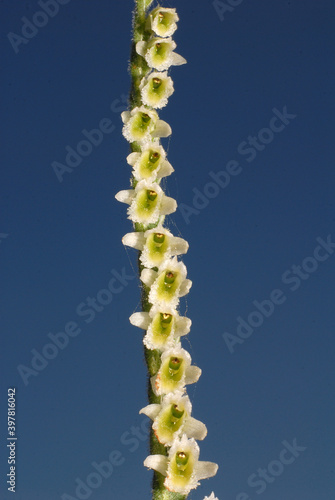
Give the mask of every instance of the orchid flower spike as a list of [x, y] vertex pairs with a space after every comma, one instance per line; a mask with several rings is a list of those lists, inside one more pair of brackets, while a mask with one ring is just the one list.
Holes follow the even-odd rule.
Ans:
[[178, 262], [177, 258], [173, 257], [172, 259], [164, 261], [157, 271], [150, 269], [143, 269], [140, 277], [141, 281], [147, 285], [150, 289], [148, 299], [151, 304], [159, 304], [163, 307], [166, 306], [177, 307], [180, 297], [182, 297], [188, 293], [192, 285], [192, 281], [186, 278], [187, 268], [182, 262]]
[[191, 384], [197, 382], [201, 374], [201, 370], [198, 366], [191, 365], [191, 357], [189, 353], [181, 347], [180, 343], [164, 351], [161, 357], [161, 365], [159, 371], [151, 378], [151, 382], [153, 390], [156, 395], [162, 395], [179, 390], [183, 392], [185, 385]]
[[[208, 433], [205, 424], [192, 417], [192, 405], [186, 393], [186, 385], [196, 383], [201, 375], [201, 369], [192, 364], [191, 355], [181, 346], [181, 338], [189, 333], [192, 320], [179, 314], [179, 302], [190, 290], [192, 283], [187, 277], [187, 268], [177, 257], [188, 252], [188, 244], [184, 239], [175, 236], [164, 226], [165, 216], [177, 211], [177, 201], [165, 194], [162, 179], [175, 172], [160, 141], [172, 133], [169, 124], [160, 119], [157, 111], [165, 106], [174, 91], [173, 81], [168, 73], [171, 67], [185, 64], [186, 60], [175, 52], [177, 45], [171, 37], [177, 28], [178, 16], [175, 8], [165, 8], [159, 5], [150, 11], [153, 0], [135, 0], [131, 57], [129, 68], [132, 80], [129, 102], [129, 110], [122, 113], [123, 135], [130, 144], [131, 152], [127, 157], [127, 163], [132, 167], [131, 188], [119, 191], [115, 199], [128, 205], [127, 214], [134, 228], [122, 238], [122, 244], [138, 249], [142, 300], [142, 310], [131, 315], [129, 319], [132, 324], [144, 330], [143, 342], [145, 349], [145, 358], [150, 378], [149, 404], [139, 411], [152, 419], [152, 431], [150, 435], [150, 453], [163, 453], [149, 455], [143, 464], [158, 472], [153, 481], [153, 499], [183, 498], [199, 485], [199, 480], [214, 476], [218, 468], [216, 463], [199, 461], [199, 447], [195, 440], [203, 440]], [[213, 493], [206, 500], [218, 500]]]
[[158, 71], [163, 71], [169, 69], [173, 65], [178, 66], [186, 63], [187, 61], [180, 55], [174, 52], [177, 44], [170, 38], [161, 39], [163, 38], [152, 38], [149, 42], [141, 41], [136, 43], [136, 50], [138, 54], [144, 57], [149, 67], [157, 70]]
[[123, 135], [129, 142], [133, 142], [137, 141], [141, 144], [151, 142], [154, 137], [168, 137], [172, 132], [170, 126], [164, 121], [159, 119], [156, 110], [151, 110], [143, 106], [134, 108], [132, 111], [126, 111], [122, 112], [121, 117], [124, 124], [123, 129]]
[[161, 145], [153, 143], [142, 149], [141, 153], [137, 152], [133, 152], [128, 155], [127, 160], [128, 164], [133, 167], [133, 176], [138, 181], [143, 180], [154, 181], [158, 181], [162, 178], [170, 175], [174, 170], [170, 163], [166, 159], [166, 153]]
[[163, 309], [158, 306], [153, 306], [149, 312], [137, 312], [132, 314], [129, 319], [130, 323], [146, 331], [143, 342], [146, 347], [151, 350], [158, 349], [163, 351], [173, 346], [180, 337], [189, 333], [191, 325], [191, 320], [186, 317], [181, 317], [176, 310], [170, 307], [167, 307]]
[[164, 396], [161, 404], [151, 404], [142, 409], [139, 413], [143, 413], [153, 420], [152, 428], [159, 442], [167, 446], [172, 446], [174, 440], [179, 437], [185, 432], [188, 438], [192, 437], [196, 439], [201, 440], [205, 438], [207, 434], [207, 427], [201, 422], [191, 417], [192, 406], [189, 398], [180, 391], [177, 391]]
[[168, 98], [171, 96], [174, 91], [173, 82], [171, 77], [167, 76], [167, 72], [154, 72], [143, 78], [139, 87], [141, 93], [142, 101], [145, 105], [153, 108], [160, 109], [166, 106], [168, 102]]
[[161, 37], [169, 37], [176, 31], [177, 27], [176, 23], [178, 22], [179, 18], [176, 12], [176, 8], [163, 8], [159, 6], [150, 12], [148, 19], [148, 27], [157, 35]]
[[145, 180], [144, 180], [137, 183], [135, 189], [123, 190], [118, 192], [115, 197], [119, 201], [130, 205], [127, 212], [128, 214], [128, 218], [134, 222], [145, 224], [155, 223], [159, 219], [161, 215], [165, 215], [170, 214], [176, 211], [177, 205], [175, 200], [165, 195], [163, 191], [157, 183], [151, 183]]
[[161, 266], [164, 261], [168, 260], [173, 256], [184, 254], [188, 251], [189, 246], [186, 240], [173, 236], [171, 232], [161, 225], [158, 226], [145, 232], [139, 232], [127, 233], [122, 239], [123, 244], [137, 249], [141, 251], [140, 260], [144, 267], [149, 268], [157, 267]]
[[145, 466], [155, 470], [166, 477], [164, 484], [169, 491], [178, 493], [182, 495], [188, 495], [190, 491], [199, 485], [199, 480], [205, 479], [213, 476], [217, 473], [218, 465], [212, 462], [203, 461], [199, 461], [199, 448], [196, 442], [193, 438], [190, 439], [184, 434], [181, 439], [176, 439], [173, 443], [169, 451], [168, 457], [161, 455], [149, 455], [144, 462]]

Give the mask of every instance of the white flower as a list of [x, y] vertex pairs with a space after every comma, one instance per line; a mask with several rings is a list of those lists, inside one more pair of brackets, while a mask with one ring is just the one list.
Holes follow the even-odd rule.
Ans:
[[164, 485], [169, 491], [178, 493], [182, 495], [187, 495], [193, 489], [199, 485], [199, 480], [211, 477], [217, 473], [218, 465], [212, 462], [199, 461], [199, 447], [194, 439], [187, 439], [185, 433], [182, 438], [174, 441], [169, 451], [168, 457], [161, 455], [149, 455], [144, 462], [145, 466], [157, 471], [166, 477]]
[[149, 268], [158, 267], [166, 260], [173, 256], [183, 254], [187, 252], [189, 246], [186, 240], [179, 237], [174, 237], [171, 232], [166, 229], [161, 225], [158, 226], [145, 232], [146, 233], [140, 232], [127, 233], [122, 240], [123, 244], [137, 249], [141, 251], [140, 261], [141, 261], [144, 267]]
[[151, 404], [142, 409], [139, 413], [143, 413], [153, 420], [153, 429], [158, 441], [166, 446], [171, 446], [174, 440], [183, 433], [190, 437], [201, 440], [207, 435], [207, 427], [201, 422], [191, 417], [192, 406], [189, 397], [178, 391], [164, 396], [161, 404]]
[[148, 22], [152, 31], [157, 35], [161, 37], [170, 37], [174, 33], [177, 28], [176, 24], [179, 19], [175, 8], [164, 8], [159, 6], [152, 10], [148, 17]]
[[167, 70], [172, 65], [178, 66], [186, 63], [187, 61], [180, 55], [174, 52], [177, 44], [170, 38], [152, 38], [149, 42], [141, 41], [136, 44], [136, 50], [138, 54], [144, 57], [149, 67], [161, 71]]
[[152, 387], [155, 395], [161, 395], [180, 390], [184, 390], [184, 386], [190, 384], [197, 382], [201, 374], [201, 369], [195, 366], [191, 366], [191, 357], [189, 353], [182, 348], [180, 344], [177, 345], [163, 352], [161, 358], [161, 365], [159, 371], [151, 379]]
[[118, 192], [115, 197], [119, 201], [130, 205], [127, 212], [128, 214], [128, 218], [134, 222], [145, 224], [149, 224], [157, 222], [161, 215], [166, 215], [175, 211], [177, 207], [176, 200], [166, 196], [158, 184], [148, 182], [144, 180], [137, 183], [135, 189], [123, 190]]
[[150, 303], [156, 305], [160, 304], [163, 307], [170, 306], [174, 308], [179, 304], [179, 297], [182, 297], [188, 293], [192, 285], [192, 281], [186, 278], [187, 269], [185, 265], [174, 257], [172, 259], [164, 261], [157, 271], [150, 269], [143, 269], [140, 278], [150, 289], [148, 297]]
[[176, 339], [189, 333], [191, 325], [191, 320], [186, 317], [181, 317], [175, 309], [168, 307], [163, 309], [157, 306], [151, 307], [150, 312], [141, 312], [133, 313], [129, 319], [131, 324], [147, 331], [143, 339], [143, 343], [149, 350], [158, 349], [162, 351], [175, 345]]
[[207, 497], [207, 496], [202, 500], [220, 500], [216, 497], [215, 496], [214, 492], [212, 492], [210, 496], [211, 497]]
[[141, 92], [142, 101], [145, 105], [150, 106], [157, 109], [160, 109], [167, 105], [168, 99], [174, 91], [173, 82], [171, 77], [167, 76], [167, 71], [163, 72], [151, 72], [148, 76], [143, 78], [140, 84], [139, 88]]
[[128, 164], [132, 166], [134, 178], [139, 181], [143, 179], [153, 181], [158, 180], [171, 174], [174, 170], [170, 163], [166, 159], [166, 154], [162, 146], [153, 143], [144, 148], [141, 153], [137, 152], [130, 153], [127, 158]]
[[122, 132], [125, 138], [130, 142], [139, 142], [142, 144], [151, 141], [156, 137], [167, 137], [172, 133], [170, 126], [164, 121], [159, 119], [157, 112], [154, 110], [149, 110], [143, 106], [141, 107], [137, 107], [130, 111], [125, 111], [120, 115], [124, 124]]

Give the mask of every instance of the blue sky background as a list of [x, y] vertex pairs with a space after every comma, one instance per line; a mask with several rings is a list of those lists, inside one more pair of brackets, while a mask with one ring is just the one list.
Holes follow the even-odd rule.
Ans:
[[[185, 205], [169, 218], [168, 226], [191, 243], [184, 260], [194, 287], [180, 308], [193, 320], [192, 330], [183, 344], [203, 373], [198, 383], [189, 387], [194, 416], [207, 424], [209, 434], [200, 445], [200, 459], [218, 462], [219, 472], [190, 495], [191, 500], [200, 500], [213, 489], [220, 500], [328, 500], [334, 497], [334, 301], [335, 253], [332, 247], [317, 250], [320, 239], [335, 242], [334, 187], [334, 4], [329, 1], [230, 2], [236, 6], [219, 15], [211, 1], [163, 2], [163, 6], [177, 8], [181, 20], [174, 38], [188, 65], [171, 69], [176, 91], [159, 115], [172, 126], [172, 138], [163, 141], [176, 172], [166, 181], [168, 194]], [[7, 458], [6, 400], [8, 386], [17, 390], [17, 500], [64, 500], [64, 493], [75, 498], [76, 478], [84, 480], [95, 470], [91, 463], [109, 460], [111, 453], [118, 465], [87, 498], [92, 500], [150, 498], [151, 474], [141, 465], [147, 454], [146, 417], [137, 413], [146, 403], [146, 378], [140, 331], [128, 323], [128, 316], [139, 309], [139, 284], [133, 277], [136, 270], [136, 252], [122, 246], [121, 237], [132, 229], [124, 206], [114, 199], [116, 192], [129, 187], [130, 167], [124, 162], [129, 148], [121, 133], [120, 113], [129, 88], [128, 62], [133, 1], [68, 2], [31, 38], [14, 49], [7, 36], [10, 31], [20, 36], [25, 16], [29, 21], [41, 8], [37, 1], [0, 0], [2, 53], [1, 136], [2, 147], [0, 244], [2, 297], [1, 302], [1, 499], [13, 498], [6, 488]], [[65, 162], [66, 146], [76, 149], [85, 129], [95, 129], [104, 118], [111, 120], [102, 142], [59, 182], [51, 163]], [[17, 366], [31, 367], [33, 348], [40, 354], [52, 335], [62, 331], [72, 321], [81, 330], [46, 366], [23, 382]], [[253, 302], [266, 300], [276, 288], [284, 303], [273, 306], [269, 317], [253, 315], [250, 320], [263, 323], [229, 349], [226, 334], [237, 335], [238, 317], [245, 321], [256, 308]], [[127, 277], [100, 312], [79, 316], [77, 308], [106, 287], [115, 272]], [[210, 173], [224, 172], [232, 159], [239, 167], [226, 187], [209, 187]], [[292, 444], [295, 438], [302, 450], [290, 465], [277, 465], [286, 441]], [[274, 472], [265, 488], [248, 484], [248, 477], [270, 467]], [[290, 118], [283, 128], [272, 110], [283, 113], [285, 105]], [[294, 268], [303, 264], [309, 271], [293, 281]], [[252, 136], [262, 150], [245, 153]], [[272, 122], [281, 132], [263, 132]], [[213, 197], [199, 200], [199, 191]], [[315, 251], [325, 260], [310, 259]]]

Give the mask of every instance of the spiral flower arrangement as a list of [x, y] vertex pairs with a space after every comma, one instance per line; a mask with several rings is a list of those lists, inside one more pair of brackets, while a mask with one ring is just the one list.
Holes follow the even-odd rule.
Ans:
[[[215, 463], [199, 460], [199, 447], [196, 440], [203, 440], [207, 433], [206, 425], [192, 417], [192, 405], [186, 393], [186, 385], [197, 382], [202, 370], [192, 364], [191, 355], [181, 346], [181, 337], [189, 333], [192, 320], [179, 314], [180, 298], [188, 294], [193, 283], [187, 277], [187, 267], [177, 258], [187, 252], [188, 244], [184, 239], [174, 236], [164, 225], [165, 216], [175, 212], [177, 207], [176, 201], [165, 194], [160, 181], [174, 171], [161, 144], [161, 139], [169, 136], [172, 132], [170, 126], [160, 118], [157, 111], [165, 106], [174, 91], [173, 82], [169, 74], [170, 67], [185, 64], [186, 60], [175, 52], [176, 44], [172, 38], [179, 19], [175, 9], [158, 6], [147, 13], [152, 0], [137, 0], [133, 22], [133, 41], [130, 68], [132, 79], [129, 111], [122, 112], [123, 134], [129, 143], [132, 151], [126, 159], [132, 169], [131, 188], [118, 192], [115, 199], [128, 205], [127, 213], [135, 230], [123, 236], [122, 243], [138, 250], [140, 278], [142, 285], [142, 311], [131, 315], [129, 322], [145, 331], [143, 340], [149, 376], [148, 393], [150, 404], [139, 411], [152, 420], [150, 449], [151, 453], [144, 461], [145, 466], [154, 470], [153, 500], [181, 500], [186, 498], [190, 491], [198, 486], [199, 480], [216, 475], [218, 467]], [[216, 500], [213, 493], [206, 500]]]

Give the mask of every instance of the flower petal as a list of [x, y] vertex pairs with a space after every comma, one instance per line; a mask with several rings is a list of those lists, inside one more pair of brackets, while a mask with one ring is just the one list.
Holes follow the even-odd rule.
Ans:
[[129, 319], [130, 323], [134, 326], [138, 327], [144, 330], [146, 330], [147, 329], [149, 325], [151, 320], [150, 319], [149, 313], [145, 312], [136, 312], [131, 315]]
[[125, 123], [129, 120], [131, 115], [130, 111], [123, 111], [121, 114], [121, 118], [123, 123]]
[[188, 334], [190, 330], [192, 322], [189, 318], [185, 317], [179, 317], [177, 321], [175, 335], [178, 336], [182, 336]]
[[144, 414], [150, 418], [152, 420], [156, 418], [156, 417], [159, 413], [161, 409], [161, 405], [159, 404], [150, 404], [143, 408], [139, 411], [139, 414]]
[[167, 137], [171, 135], [172, 134], [172, 130], [169, 124], [166, 122], [162, 120], [157, 120], [155, 128], [152, 133], [152, 136], [155, 137]]
[[182, 238], [178, 237], [173, 237], [171, 240], [171, 249], [173, 253], [173, 255], [178, 255], [187, 253], [189, 246], [188, 242]]
[[202, 371], [199, 367], [193, 365], [188, 367], [185, 373], [185, 384], [190, 384], [194, 383], [198, 381], [201, 375]]
[[161, 166], [159, 172], [160, 177], [166, 177], [170, 175], [174, 172], [174, 169], [170, 163], [166, 160], [164, 161], [163, 161]]
[[165, 196], [161, 203], [161, 214], [166, 215], [170, 214], [176, 211], [177, 209], [177, 202], [173, 198], [166, 196]]
[[161, 455], [150, 455], [145, 459], [144, 464], [147, 467], [155, 470], [163, 475], [166, 475], [168, 460], [169, 459], [165, 456]]
[[138, 152], [133, 152], [129, 154], [126, 159], [128, 164], [132, 166], [133, 166], [140, 155], [140, 153]]
[[141, 274], [140, 278], [143, 283], [149, 287], [151, 286], [157, 277], [157, 272], [153, 270], [149, 269], [143, 269], [141, 273]]
[[131, 204], [134, 198], [135, 193], [133, 189], [128, 189], [130, 190], [122, 190], [118, 192], [115, 196], [116, 199], [120, 202], [128, 204]]
[[146, 52], [147, 43], [144, 41], [138, 41], [136, 45], [136, 52], [140, 55], [144, 57]]
[[180, 297], [182, 297], [186, 295], [189, 291], [192, 285], [192, 281], [188, 279], [185, 279], [182, 284], [181, 284], [179, 293]]
[[187, 63], [186, 59], [180, 55], [174, 52], [170, 55], [172, 55], [172, 65], [179, 66], [177, 65], [182, 65]]
[[133, 232], [131, 233], [127, 233], [127, 234], [123, 236], [122, 241], [123, 245], [129, 246], [134, 248], [138, 250], [142, 250], [144, 245], [145, 240], [143, 232]]
[[198, 420], [193, 418], [194, 417], [189, 417], [185, 422], [183, 429], [183, 430], [187, 435], [188, 437], [192, 437], [197, 440], [202, 440], [206, 437], [207, 433], [207, 429], [205, 424]]
[[204, 461], [198, 461], [195, 467], [196, 475], [199, 480], [204, 479], [215, 476], [218, 470], [218, 466], [216, 463]]

